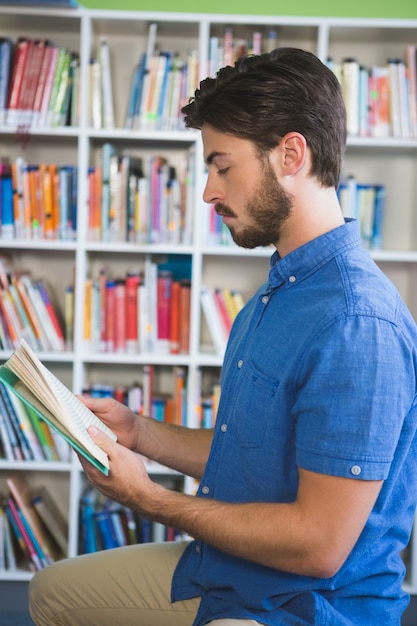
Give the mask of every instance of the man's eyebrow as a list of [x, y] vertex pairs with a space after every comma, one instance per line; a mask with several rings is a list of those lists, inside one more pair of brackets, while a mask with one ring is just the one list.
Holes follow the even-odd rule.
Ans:
[[214, 151], [210, 153], [206, 159], [206, 164], [209, 165], [213, 162], [213, 160], [217, 157], [227, 156], [227, 153], [223, 152]]

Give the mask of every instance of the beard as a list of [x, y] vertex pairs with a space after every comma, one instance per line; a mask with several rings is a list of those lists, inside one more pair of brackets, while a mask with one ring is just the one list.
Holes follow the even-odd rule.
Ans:
[[[283, 225], [290, 216], [292, 205], [292, 198], [279, 183], [270, 164], [266, 163], [263, 172], [262, 179], [246, 204], [246, 212], [252, 224], [238, 231], [234, 226], [228, 226], [234, 242], [240, 247], [251, 249], [261, 246], [276, 245], [280, 238]], [[215, 205], [215, 209], [218, 214], [225, 216], [238, 217], [229, 206], [220, 203]]]

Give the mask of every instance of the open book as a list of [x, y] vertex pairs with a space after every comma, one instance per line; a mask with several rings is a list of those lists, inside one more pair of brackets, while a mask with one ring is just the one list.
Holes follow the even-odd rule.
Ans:
[[94, 425], [116, 441], [117, 436], [69, 390], [60, 380], [55, 377], [39, 359], [23, 338], [20, 345], [0, 368], [0, 380], [27, 405], [32, 408], [35, 412], [67, 441], [72, 447], [83, 455], [107, 476], [109, 469], [108, 455], [95, 443], [86, 430], [90, 425]]

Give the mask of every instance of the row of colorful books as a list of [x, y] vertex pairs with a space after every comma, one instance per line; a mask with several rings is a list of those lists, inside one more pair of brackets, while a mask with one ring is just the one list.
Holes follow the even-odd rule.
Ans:
[[187, 380], [185, 368], [178, 366], [172, 368], [171, 384], [167, 387], [165, 382], [165, 389], [156, 389], [155, 381], [157, 377], [154, 365], [144, 365], [140, 382], [127, 386], [115, 386], [111, 384], [97, 383], [83, 389], [83, 395], [101, 398], [111, 397], [126, 405], [133, 411], [138, 414], [150, 416], [160, 421], [180, 425], [187, 425]]
[[141, 54], [138, 64], [134, 68], [125, 125], [126, 128], [136, 130], [177, 130], [185, 128], [180, 108], [188, 102], [198, 84], [199, 69], [198, 54], [197, 50], [189, 50], [185, 62], [178, 53], [170, 51], [162, 51], [159, 47], [157, 40], [157, 23], [150, 23], [148, 31], [148, 37], [146, 51]]
[[188, 244], [192, 241], [194, 184], [194, 151], [190, 150], [174, 167], [162, 156], [152, 156], [146, 159], [128, 153], [120, 153], [112, 143], [105, 143], [102, 147], [99, 166], [90, 168], [88, 172], [89, 191], [88, 206], [88, 236], [91, 241], [125, 241], [139, 243]]
[[173, 527], [168, 527], [162, 524], [152, 522], [133, 512], [129, 509], [107, 498], [105, 499], [94, 490], [88, 487], [81, 501], [80, 530], [80, 542], [79, 549], [80, 553], [92, 553], [100, 550], [142, 543], [170, 541], [178, 540], [181, 536]]
[[209, 43], [209, 63], [208, 74], [214, 77], [219, 68], [226, 66], [233, 66], [236, 61], [241, 57], [253, 54], [257, 55], [266, 52], [270, 52], [278, 47], [277, 32], [273, 29], [268, 30], [266, 38], [263, 32], [255, 30], [250, 38], [245, 37], [235, 36], [232, 26], [226, 26], [222, 37], [216, 36], [211, 36]]
[[203, 285], [200, 292], [200, 300], [204, 316], [216, 353], [221, 356], [224, 354], [231, 327], [236, 316], [244, 305], [244, 298], [242, 294], [239, 290], [224, 288], [219, 288]]
[[79, 59], [78, 54], [56, 44], [50, 40], [19, 37], [16, 41], [10, 38], [0, 38], [0, 125], [6, 125], [14, 128], [21, 127], [52, 127], [78, 124], [79, 106]]
[[27, 569], [33, 571], [39, 571], [55, 561], [67, 555], [68, 549], [68, 530], [67, 521], [49, 492], [44, 487], [31, 489], [22, 472], [15, 472], [6, 478], [8, 493], [1, 496], [0, 509], [0, 571], [15, 571], [19, 569]]
[[[72, 330], [73, 308], [70, 314], [67, 310], [66, 312], [65, 322], [61, 321], [61, 317], [54, 303], [50, 288], [44, 279], [32, 279], [29, 272], [16, 272], [2, 259], [0, 263], [0, 349], [11, 350], [17, 347], [23, 337], [34, 350], [63, 351], [70, 346], [72, 339]], [[66, 301], [66, 305], [73, 307], [72, 289], [70, 289]]]
[[383, 243], [383, 232], [386, 196], [386, 190], [384, 185], [380, 184], [375, 185], [358, 183], [355, 177], [351, 175], [339, 185], [338, 194], [342, 210], [344, 216], [354, 218], [359, 220], [361, 237], [363, 247], [370, 250], [381, 250]]
[[49, 164], [33, 164], [26, 162], [22, 157], [18, 157], [12, 162], [6, 158], [0, 160], [0, 240], [22, 239], [71, 240], [75, 239], [77, 224], [77, 194], [78, 172], [77, 166]]
[[0, 458], [10, 461], [55, 461], [68, 462], [70, 458], [70, 448], [61, 437], [42, 420], [38, 416], [33, 409], [28, 407], [5, 387], [3, 383], [0, 383]]
[[367, 67], [354, 58], [346, 58], [339, 63], [329, 59], [328, 64], [338, 78], [341, 84], [347, 112], [347, 125], [348, 133], [352, 136], [375, 137], [392, 137], [406, 139], [417, 138], [417, 72], [416, 67], [417, 45], [408, 45], [406, 49], [404, 58], [388, 58], [385, 64]]
[[133, 354], [139, 353], [186, 354], [189, 350], [190, 309], [191, 287], [190, 278], [176, 277], [174, 272], [146, 259], [144, 271], [129, 271], [125, 277], [112, 279], [104, 267], [97, 279], [87, 279], [85, 283], [84, 338], [85, 348], [95, 352], [113, 352]]

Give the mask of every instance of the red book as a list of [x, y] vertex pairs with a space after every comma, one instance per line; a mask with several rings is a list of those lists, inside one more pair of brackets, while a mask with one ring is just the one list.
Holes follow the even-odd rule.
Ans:
[[8, 96], [7, 107], [7, 124], [10, 126], [17, 126], [19, 122], [18, 115], [18, 107], [20, 95], [22, 88], [22, 82], [25, 68], [27, 61], [30, 44], [30, 40], [26, 38], [19, 38], [16, 44], [15, 53], [11, 77]]
[[56, 341], [53, 342], [57, 349], [61, 350], [65, 350], [65, 336], [50, 298], [48, 292], [46, 285], [43, 280], [39, 280], [34, 283], [40, 294], [46, 310], [48, 314], [55, 332], [56, 337]]
[[126, 352], [126, 291], [125, 280], [121, 279], [115, 280], [114, 299], [114, 312], [115, 346], [115, 352]]
[[231, 322], [227, 308], [223, 297], [222, 290], [217, 287], [214, 292], [215, 301], [227, 335], [228, 336], [230, 332], [232, 323]]
[[32, 108], [33, 112], [32, 119], [32, 125], [34, 126], [38, 125], [43, 95], [47, 78], [49, 68], [51, 64], [52, 60], [54, 44], [49, 41], [45, 41], [44, 52], [36, 86]]
[[133, 354], [138, 352], [139, 346], [138, 300], [140, 280], [140, 275], [137, 273], [129, 273], [126, 278], [125, 282], [126, 290], [126, 349], [128, 353]]
[[106, 320], [105, 324], [106, 332], [105, 330], [106, 342], [106, 352], [114, 352], [115, 348], [115, 281], [107, 281], [106, 286], [106, 299], [105, 314]]
[[100, 351], [105, 352], [107, 349], [107, 306], [106, 302], [107, 290], [107, 272], [105, 268], [101, 268], [99, 276], [99, 298], [100, 302], [99, 321], [100, 326], [99, 333], [99, 337]]
[[15, 523], [20, 533], [23, 538], [24, 544], [24, 548], [30, 560], [33, 564], [37, 571], [43, 569], [43, 565], [37, 553], [34, 545], [31, 539], [17, 507], [12, 497], [7, 497], [7, 504], [10, 510], [13, 517]]
[[25, 125], [31, 125], [32, 119], [33, 107], [44, 56], [46, 44], [46, 40], [42, 39], [38, 40], [34, 40], [31, 47], [26, 66], [21, 95], [22, 101], [18, 108], [21, 116], [21, 122]]
[[168, 353], [170, 344], [170, 318], [171, 296], [172, 276], [171, 272], [164, 271], [159, 273], [157, 279], [157, 336], [158, 348], [160, 352]]

